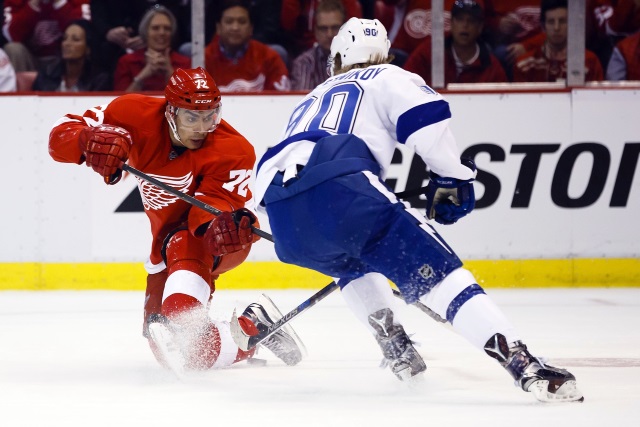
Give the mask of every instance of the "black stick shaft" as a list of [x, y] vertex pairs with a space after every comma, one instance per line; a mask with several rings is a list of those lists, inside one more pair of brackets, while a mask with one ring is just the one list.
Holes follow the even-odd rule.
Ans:
[[[122, 169], [142, 179], [151, 183], [161, 189], [179, 198], [184, 201], [193, 205], [205, 211], [213, 214], [217, 216], [223, 212], [214, 207], [205, 203], [166, 184], [146, 174], [127, 164], [123, 164]], [[253, 233], [269, 241], [273, 242], [273, 236], [270, 234], [258, 228], [252, 226]]]
[[267, 330], [265, 335], [259, 337], [259, 342], [261, 342], [294, 318], [323, 299], [334, 291], [339, 288], [335, 282], [331, 282], [299, 305], [270, 326]]
[[[323, 299], [334, 291], [339, 287], [335, 282], [331, 282], [281, 318], [270, 327], [268, 329], [264, 335], [253, 337], [258, 339], [255, 345], [261, 342], [294, 318]], [[190, 204], [217, 216], [223, 212], [214, 207], [184, 193], [160, 181], [123, 162], [122, 169], [139, 178], [144, 180]], [[442, 318], [425, 306], [419, 302], [414, 304], [419, 309], [427, 314], [435, 320], [441, 322], [447, 322]], [[252, 231], [259, 236], [274, 243], [272, 235], [262, 230], [252, 226]], [[420, 194], [421, 189], [407, 191], [396, 194], [400, 197], [406, 197], [409, 195]], [[398, 291], [394, 290], [394, 296], [400, 299], [404, 299]]]

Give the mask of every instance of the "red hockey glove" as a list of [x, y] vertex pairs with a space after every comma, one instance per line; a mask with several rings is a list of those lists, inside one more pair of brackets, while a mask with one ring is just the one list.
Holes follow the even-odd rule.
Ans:
[[223, 212], [212, 220], [207, 229], [204, 235], [205, 244], [208, 250], [212, 255], [217, 256], [223, 255], [240, 251], [247, 248], [260, 238], [252, 232], [251, 224], [255, 223], [257, 219], [255, 215], [248, 210], [243, 208], [232, 212]]
[[104, 177], [104, 182], [111, 185], [116, 183], [120, 180], [122, 173], [121, 165], [128, 159], [130, 148], [132, 144], [131, 136], [127, 130], [116, 126], [108, 125], [99, 125], [95, 127], [84, 128], [79, 135], [79, 147], [85, 157], [86, 165]]

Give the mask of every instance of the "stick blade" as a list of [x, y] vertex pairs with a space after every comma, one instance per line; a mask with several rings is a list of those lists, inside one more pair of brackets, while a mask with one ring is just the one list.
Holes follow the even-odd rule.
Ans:
[[[279, 308], [273, 302], [270, 297], [263, 293], [259, 298], [258, 301], [267, 312], [272, 319], [276, 322], [283, 318], [283, 315]], [[294, 341], [300, 350], [302, 355], [305, 356], [307, 355], [306, 347], [301, 339], [290, 324], [286, 323], [279, 329], [288, 334]]]

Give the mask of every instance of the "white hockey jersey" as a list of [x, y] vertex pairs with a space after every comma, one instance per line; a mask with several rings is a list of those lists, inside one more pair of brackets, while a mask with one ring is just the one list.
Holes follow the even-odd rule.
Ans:
[[[454, 138], [448, 126], [451, 115], [448, 104], [442, 96], [429, 87], [421, 77], [393, 65], [384, 64], [353, 70], [330, 78], [318, 86], [296, 106], [288, 121], [281, 140], [309, 131], [326, 131], [332, 134], [353, 134], [363, 139], [381, 167], [381, 178], [385, 178], [397, 144], [409, 144], [432, 170], [442, 176], [465, 180], [473, 178], [475, 173], [460, 163], [460, 154]], [[260, 203], [268, 186], [278, 171], [285, 171], [284, 180], [295, 175], [297, 165], [305, 165], [316, 143], [302, 140], [283, 147], [275, 147], [277, 154], [269, 153], [268, 159], [260, 162], [257, 173], [255, 189], [256, 203]]]

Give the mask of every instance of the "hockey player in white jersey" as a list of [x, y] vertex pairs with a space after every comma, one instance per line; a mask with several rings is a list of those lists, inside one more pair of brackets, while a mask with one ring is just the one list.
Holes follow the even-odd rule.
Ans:
[[379, 21], [353, 18], [344, 24], [332, 43], [329, 64], [332, 77], [317, 87], [296, 106], [288, 122], [281, 142], [267, 151], [258, 164], [255, 197], [268, 215], [278, 256], [282, 261], [313, 269], [335, 278], [350, 308], [376, 338], [391, 369], [401, 379], [409, 379], [426, 371], [426, 365], [395, 316], [394, 301], [387, 279], [395, 282], [407, 304], [419, 301], [447, 320], [458, 333], [501, 364], [524, 391], [531, 392], [541, 401], [583, 401], [574, 376], [566, 370], [547, 365], [530, 353], [515, 329], [444, 240], [421, 214], [396, 197], [383, 181], [397, 144], [409, 145], [430, 168], [430, 181], [425, 192], [428, 218], [443, 224], [452, 224], [472, 210], [475, 203], [473, 183], [476, 173], [473, 160], [461, 160], [455, 140], [448, 126], [451, 115], [448, 103], [418, 76], [389, 64], [387, 32]]

